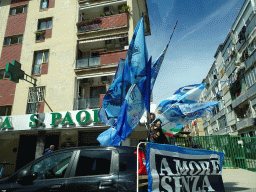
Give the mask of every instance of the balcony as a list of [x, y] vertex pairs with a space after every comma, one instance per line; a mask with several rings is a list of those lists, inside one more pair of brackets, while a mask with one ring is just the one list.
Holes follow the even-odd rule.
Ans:
[[80, 21], [77, 23], [78, 33], [84, 33], [94, 31], [111, 29], [123, 27], [127, 27], [128, 21], [126, 12], [122, 14], [114, 15], [106, 17], [100, 17], [102, 18], [97, 17], [92, 19], [88, 19]]
[[254, 51], [245, 62], [245, 70], [247, 70], [250, 66], [254, 64], [256, 60], [256, 52], [254, 49]]
[[[111, 0], [82, 0], [78, 0], [78, 2], [80, 5], [85, 4], [87, 6], [89, 6], [95, 4], [100, 4], [106, 2], [110, 2]], [[116, 0], [112, 0], [113, 1], [114, 1]]]
[[126, 57], [127, 51], [122, 50], [124, 51], [120, 51], [109, 53], [103, 53], [99, 55], [101, 56], [95, 57], [89, 57], [81, 59], [77, 59], [76, 66], [76, 70], [82, 69], [84, 68], [88, 68], [92, 67], [101, 66], [113, 64], [117, 64], [119, 62], [120, 58], [125, 59]]
[[100, 57], [87, 57], [89, 58], [79, 59], [77, 60], [76, 65], [76, 69], [91, 67], [99, 66], [100, 64]]
[[242, 94], [237, 97], [236, 98], [236, 99], [232, 101], [232, 108], [236, 108], [238, 106], [242, 103], [246, 101], [248, 98], [248, 92], [246, 91], [245, 90]]
[[236, 123], [237, 130], [239, 130], [247, 127], [254, 126], [255, 119], [250, 117], [249, 118], [245, 118], [240, 121]]
[[93, 109], [100, 108], [102, 104], [102, 99], [104, 98], [100, 97], [96, 97], [94, 98], [87, 98], [75, 99], [74, 108], [75, 109], [79, 110], [88, 109]]

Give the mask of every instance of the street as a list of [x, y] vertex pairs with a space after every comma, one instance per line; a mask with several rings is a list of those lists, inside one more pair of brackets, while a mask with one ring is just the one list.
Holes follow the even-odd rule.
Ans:
[[225, 189], [226, 192], [240, 191], [243, 192], [256, 192], [256, 172], [254, 172], [242, 169], [223, 169], [222, 174], [223, 181]]

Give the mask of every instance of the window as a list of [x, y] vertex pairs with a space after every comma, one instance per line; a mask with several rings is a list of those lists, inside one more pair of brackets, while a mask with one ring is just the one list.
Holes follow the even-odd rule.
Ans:
[[1, 69], [0, 72], [0, 80], [3, 79], [7, 79], [11, 76], [7, 73], [6, 73], [5, 69]]
[[38, 22], [38, 30], [42, 30], [51, 29], [52, 27], [52, 18], [48, 19], [46, 19], [40, 20]]
[[249, 70], [248, 71], [245, 76], [247, 86], [250, 87], [256, 82], [256, 68], [254, 67], [253, 67]]
[[218, 121], [220, 129], [221, 128], [225, 128], [227, 125], [226, 116], [225, 115], [221, 117], [221, 119], [220, 117]]
[[120, 153], [119, 156], [119, 170], [120, 172], [127, 171], [132, 171], [136, 172], [136, 166], [133, 166], [137, 164], [137, 158], [136, 154]]
[[110, 172], [111, 159], [112, 151], [100, 151], [102, 150], [96, 151], [92, 151], [84, 150], [86, 151], [81, 151], [77, 166], [75, 176], [85, 176], [96, 175], [109, 174]]
[[49, 7], [49, 0], [41, 0], [41, 4], [40, 7], [41, 9], [45, 9]]
[[36, 172], [38, 175], [36, 179], [37, 180], [41, 180], [57, 178], [63, 178], [67, 169], [68, 166], [73, 152], [68, 152], [66, 153], [61, 153], [54, 155], [53, 155], [38, 162], [31, 167], [31, 171]]
[[0, 106], [0, 116], [7, 116], [11, 115], [12, 106]]
[[36, 52], [34, 58], [35, 58], [34, 63], [32, 74], [34, 75], [37, 74], [41, 74], [41, 70], [43, 62], [44, 63], [48, 63], [49, 57], [49, 50], [44, 50], [46, 51]]
[[5, 37], [4, 44], [4, 45], [8, 46], [11, 45], [18, 44], [22, 43], [23, 39], [23, 35], [16, 35], [18, 36]]
[[27, 13], [27, 5], [22, 6], [16, 7], [10, 9], [10, 15], [14, 15], [22, 13]]
[[[27, 110], [27, 114], [31, 114], [35, 113], [36, 107], [36, 103], [35, 103], [36, 101], [34, 89], [35, 88], [31, 87], [29, 88], [28, 101]], [[45, 87], [37, 87], [37, 95], [36, 93], [38, 101], [38, 102], [42, 102], [44, 101], [45, 93]]]

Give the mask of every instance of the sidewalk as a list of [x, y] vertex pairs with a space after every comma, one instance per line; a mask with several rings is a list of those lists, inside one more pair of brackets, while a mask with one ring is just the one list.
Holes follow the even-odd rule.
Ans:
[[256, 192], [256, 172], [254, 172], [242, 169], [223, 169], [222, 172], [222, 177], [225, 189], [226, 192], [237, 192], [235, 191], [244, 192]]

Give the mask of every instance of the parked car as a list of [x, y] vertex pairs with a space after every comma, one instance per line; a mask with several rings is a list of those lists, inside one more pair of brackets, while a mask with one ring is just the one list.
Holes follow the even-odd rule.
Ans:
[[[50, 153], [39, 158], [33, 161], [16, 172], [9, 177], [0, 180], [0, 191], [3, 192], [30, 192], [34, 191], [41, 192], [55, 192], [59, 191], [72, 192], [89, 192], [110, 191], [116, 192], [129, 191], [133, 192], [136, 191], [137, 165], [137, 149], [134, 147], [105, 147], [99, 146], [97, 147], [84, 147], [65, 149]], [[144, 178], [144, 180], [140, 180], [140, 191], [147, 191], [147, 179], [145, 161], [145, 155], [141, 149], [139, 152], [139, 174], [145, 174], [140, 176]]]

